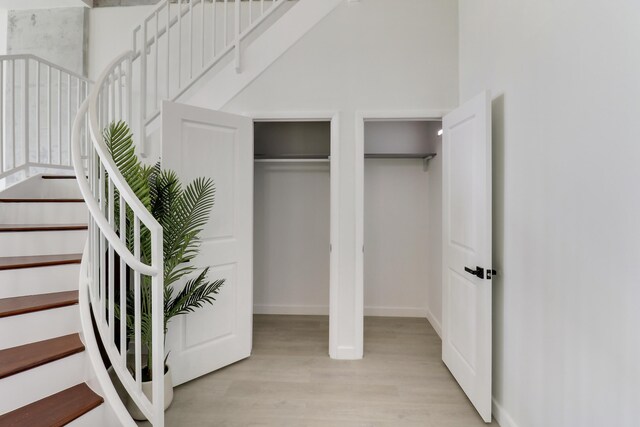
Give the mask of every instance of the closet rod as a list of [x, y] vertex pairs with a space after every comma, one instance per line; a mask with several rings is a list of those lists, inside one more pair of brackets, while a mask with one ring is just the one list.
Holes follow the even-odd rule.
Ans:
[[388, 153], [367, 153], [363, 156], [366, 158], [379, 159], [418, 159], [429, 160], [433, 159], [436, 155], [435, 153], [415, 153], [417, 154], [411, 153], [406, 154]]
[[257, 158], [253, 160], [256, 163], [315, 163], [330, 162], [330, 158], [318, 158], [304, 159], [300, 158], [296, 159], [288, 158], [277, 158], [261, 159]]

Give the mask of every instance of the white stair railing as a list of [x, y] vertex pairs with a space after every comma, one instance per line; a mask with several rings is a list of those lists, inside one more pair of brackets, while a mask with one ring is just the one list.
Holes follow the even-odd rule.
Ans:
[[[87, 98], [90, 82], [85, 77], [32, 55], [2, 55], [0, 59], [0, 179], [15, 179], [21, 171], [26, 177], [35, 169], [72, 169], [71, 154], [71, 132], [72, 124], [82, 102]], [[83, 144], [83, 155], [86, 144]]]
[[[153, 388], [151, 400], [143, 393], [141, 385], [142, 362], [141, 331], [142, 324], [141, 305], [151, 306], [152, 344], [149, 357], [153, 367], [164, 366], [163, 230], [124, 180], [107, 150], [102, 137], [103, 130], [114, 121], [124, 120], [132, 126], [139, 152], [144, 154], [146, 127], [159, 116], [162, 100], [176, 100], [208, 71], [233, 52], [236, 70], [240, 72], [241, 42], [288, 0], [164, 0], [133, 32], [133, 49], [118, 56], [104, 71], [79, 109], [73, 128], [72, 143], [73, 164], [83, 196], [90, 212], [88, 247], [83, 258], [80, 295], [89, 295], [99, 335], [114, 370], [127, 393], [155, 427], [164, 425], [163, 369], [153, 369]], [[134, 319], [128, 327], [116, 319], [125, 317], [132, 314]], [[127, 294], [135, 307], [133, 313], [127, 313]], [[86, 149], [83, 142], [83, 130], [87, 126], [89, 139]], [[143, 297], [143, 290], [151, 291], [151, 302]], [[128, 353], [133, 353], [133, 367], [128, 367]], [[114, 335], [118, 329], [119, 339]]]
[[139, 88], [138, 142], [142, 153], [145, 153], [145, 128], [159, 116], [162, 100], [175, 100], [183, 94], [204, 74], [214, 67], [233, 52], [236, 70], [241, 72], [241, 60], [242, 42], [285, 3], [289, 0], [163, 0], [155, 10], [133, 32], [134, 70], [137, 76], [134, 82]]
[[[120, 173], [103, 140], [103, 131], [110, 123], [129, 119], [131, 115], [131, 53], [127, 52], [114, 60], [105, 70], [80, 108], [73, 127], [72, 144], [73, 164], [81, 191], [90, 213], [88, 246], [83, 259], [85, 277], [80, 277], [80, 285], [87, 288], [98, 333], [113, 368], [128, 395], [154, 426], [162, 427], [164, 423], [164, 319], [162, 228], [138, 198]], [[152, 367], [152, 397], [145, 396], [142, 387], [143, 359], [142, 335], [143, 323], [145, 328], [151, 327], [152, 345], [149, 351], [148, 362]], [[81, 150], [83, 125], [88, 122], [90, 141], [86, 154], [86, 170]], [[147, 312], [151, 309], [151, 316], [143, 317], [143, 309]], [[129, 367], [130, 354], [134, 365]], [[133, 318], [129, 322], [117, 320]], [[133, 302], [133, 313], [128, 312]]]

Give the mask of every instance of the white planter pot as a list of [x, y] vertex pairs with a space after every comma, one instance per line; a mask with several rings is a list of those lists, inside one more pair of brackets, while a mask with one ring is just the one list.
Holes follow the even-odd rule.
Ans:
[[[169, 366], [164, 376], [164, 409], [166, 410], [170, 405], [173, 399], [173, 387], [170, 369]], [[131, 398], [128, 396], [126, 405], [127, 409], [134, 420], [140, 421], [148, 419], [146, 417]], [[152, 398], [152, 381], [142, 382], [142, 392], [151, 400]]]

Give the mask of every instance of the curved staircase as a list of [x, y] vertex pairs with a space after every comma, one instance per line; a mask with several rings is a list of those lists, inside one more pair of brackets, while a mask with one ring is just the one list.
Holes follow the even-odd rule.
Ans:
[[[163, 101], [179, 101], [207, 108], [221, 108], [344, 0], [164, 0], [133, 32], [133, 49], [116, 56], [93, 85], [87, 79], [31, 55], [0, 56], [0, 110], [0, 185], [15, 184], [0, 192], [0, 397], [0, 426], [135, 426], [122, 400], [134, 401], [155, 427], [164, 426], [162, 370], [153, 370], [153, 396], [147, 396], [142, 387], [141, 289], [147, 287], [150, 297], [144, 302], [151, 307], [152, 347], [146, 356], [157, 367], [164, 362], [163, 285], [163, 231], [121, 175], [102, 141], [102, 130], [114, 121], [125, 120], [133, 129], [138, 151], [155, 161], [159, 151], [144, 140], [156, 140]], [[44, 171], [74, 171], [76, 175], [29, 175]], [[103, 356], [114, 369], [110, 375], [104, 367]], [[118, 379], [121, 396], [116, 393], [114, 378]], [[128, 314], [129, 299], [135, 304]], [[129, 321], [118, 322], [120, 314]], [[40, 108], [45, 98], [48, 108]]]
[[60, 426], [72, 423], [77, 426], [94, 426], [104, 418], [99, 409], [103, 403], [103, 398], [86, 384], [88, 369], [84, 343], [81, 339], [78, 304], [78, 283], [79, 267], [87, 231], [87, 211], [74, 180], [69, 176], [35, 176], [0, 194], [0, 396], [0, 426]]

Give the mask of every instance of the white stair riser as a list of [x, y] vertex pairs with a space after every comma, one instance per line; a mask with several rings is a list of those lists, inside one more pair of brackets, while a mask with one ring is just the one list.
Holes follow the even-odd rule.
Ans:
[[78, 290], [79, 270], [80, 264], [69, 264], [56, 266], [8, 270], [4, 270], [0, 271], [0, 298], [4, 298], [28, 295], [74, 290]]
[[77, 181], [74, 179], [43, 179], [39, 177], [34, 178], [9, 188], [2, 193], [2, 197], [10, 198], [82, 198]]
[[4, 232], [0, 233], [0, 257], [44, 255], [70, 254], [83, 252], [87, 236], [86, 230], [66, 230], [64, 231], [40, 231], [18, 232]]
[[88, 219], [88, 212], [84, 203], [0, 203], [0, 223], [7, 224], [70, 224], [87, 223]]
[[85, 373], [85, 354], [82, 352], [47, 364], [22, 372], [0, 380], [0, 414], [16, 409], [83, 382]]
[[105, 414], [106, 410], [104, 403], [96, 408], [83, 415], [75, 420], [67, 424], [66, 427], [86, 427], [113, 426], [118, 424], [110, 424]]
[[39, 311], [37, 312], [14, 316], [0, 318], [0, 349], [4, 349], [67, 335], [74, 333], [79, 332], [80, 326], [79, 314], [77, 305], [71, 306]]

